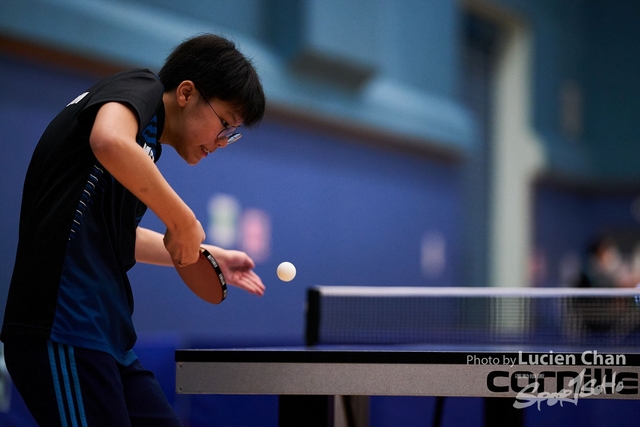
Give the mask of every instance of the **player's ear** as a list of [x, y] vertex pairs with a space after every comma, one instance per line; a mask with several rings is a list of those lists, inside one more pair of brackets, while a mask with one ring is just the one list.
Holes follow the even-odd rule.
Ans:
[[189, 80], [185, 80], [180, 83], [176, 89], [176, 100], [179, 106], [184, 107], [190, 100], [195, 99], [194, 96], [196, 92], [195, 84]]

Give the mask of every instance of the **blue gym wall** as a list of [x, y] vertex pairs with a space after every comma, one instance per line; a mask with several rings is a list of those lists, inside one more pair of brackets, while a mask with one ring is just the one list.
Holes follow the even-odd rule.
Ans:
[[[194, 426], [277, 425], [277, 402], [271, 397], [176, 396], [173, 392], [173, 348], [198, 344], [209, 346], [293, 344], [302, 343], [305, 289], [314, 285], [466, 286], [462, 279], [465, 206], [462, 169], [467, 155], [478, 148], [478, 122], [461, 100], [460, 24], [464, 7], [455, 0], [430, 1], [248, 0], [229, 2], [139, 0], [135, 2], [63, 0], [10, 0], [0, 3], [0, 36], [123, 66], [158, 67], [168, 50], [185, 36], [204, 30], [232, 34], [257, 60], [270, 100], [279, 113], [271, 115], [236, 146], [220, 151], [195, 168], [183, 164], [169, 147], [163, 154], [159, 167], [200, 218], [208, 222], [207, 202], [219, 193], [236, 198], [242, 210], [257, 209], [268, 214], [271, 224], [270, 255], [255, 268], [269, 288], [262, 299], [231, 288], [227, 302], [212, 308], [191, 295], [171, 269], [138, 265], [131, 272], [136, 301], [135, 320], [140, 336], [138, 355], [157, 375], [178, 412]], [[575, 0], [555, 1], [497, 0], [470, 4], [497, 6], [529, 23], [534, 33], [533, 124], [547, 151], [548, 164], [540, 183], [534, 186], [534, 250], [546, 254], [546, 273], [535, 286], [562, 286], [561, 260], [581, 252], [597, 232], [613, 228], [638, 228], [633, 212], [640, 182], [637, 136], [640, 129], [634, 113], [640, 110], [639, 54], [634, 47], [640, 42], [640, 7], [634, 0]], [[52, 66], [18, 55], [0, 53], [0, 142], [4, 148], [0, 161], [0, 192], [4, 206], [0, 220], [0, 306], [4, 306], [15, 250], [22, 179], [38, 136], [56, 112], [101, 75], [77, 70], [74, 64]], [[640, 411], [633, 401], [607, 405], [582, 401], [577, 409], [553, 408], [527, 412], [527, 425], [565, 425], [578, 418], [583, 425], [595, 425], [604, 411], [621, 415], [614, 425], [623, 425]], [[376, 427], [394, 425], [388, 414], [406, 414], [406, 426], [424, 424], [431, 416], [432, 398], [375, 398], [371, 405]], [[564, 134], [559, 118], [559, 90], [568, 79], [580, 83], [585, 99], [584, 131], [578, 136]], [[482, 409], [478, 399], [449, 399], [444, 425], [480, 425]], [[421, 262], [421, 245], [425, 236], [441, 235], [446, 243], [444, 270], [427, 275]], [[333, 71], [328, 56], [356, 76], [365, 76], [367, 84], [356, 90], [336, 87], [325, 80]], [[0, 425], [30, 426], [19, 399], [14, 396], [12, 412], [0, 415]], [[297, 265], [299, 274], [291, 284], [277, 281], [275, 266], [284, 259]], [[322, 66], [317, 76], [291, 66], [302, 53]], [[341, 131], [346, 123], [384, 135], [374, 138]], [[162, 231], [159, 221], [149, 212], [143, 224]], [[321, 126], [306, 127], [303, 117], [322, 117]], [[142, 16], [146, 18], [132, 27], [130, 19]]]

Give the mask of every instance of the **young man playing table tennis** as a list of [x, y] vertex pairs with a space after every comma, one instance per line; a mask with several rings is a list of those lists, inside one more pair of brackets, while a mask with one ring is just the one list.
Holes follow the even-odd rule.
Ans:
[[[25, 179], [17, 253], [2, 331], [7, 369], [29, 409], [41, 426], [181, 426], [153, 375], [142, 367], [132, 350], [136, 337], [132, 321], [133, 300], [127, 272], [137, 261], [162, 265], [191, 265], [199, 259], [201, 245], [216, 258], [228, 282], [256, 295], [262, 295], [265, 287], [254, 271], [254, 263], [246, 253], [202, 245], [206, 233], [192, 211], [170, 187], [155, 165], [161, 154], [161, 143], [170, 146], [191, 166], [240, 137], [238, 127], [259, 124], [266, 104], [260, 81], [251, 63], [225, 38], [204, 34], [186, 41], [172, 51], [158, 76], [145, 69], [125, 72], [106, 78], [69, 103], [47, 128], [36, 148]], [[165, 235], [137, 226], [148, 206], [166, 225]], [[193, 185], [211, 186], [210, 182]]]

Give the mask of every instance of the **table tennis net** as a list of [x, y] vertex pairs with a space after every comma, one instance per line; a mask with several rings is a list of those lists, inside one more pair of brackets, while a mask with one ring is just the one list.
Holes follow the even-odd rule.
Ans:
[[426, 288], [350, 287], [322, 286], [308, 289], [306, 339], [308, 345], [325, 344], [487, 344], [593, 345], [626, 347], [640, 345], [640, 290], [604, 289]]

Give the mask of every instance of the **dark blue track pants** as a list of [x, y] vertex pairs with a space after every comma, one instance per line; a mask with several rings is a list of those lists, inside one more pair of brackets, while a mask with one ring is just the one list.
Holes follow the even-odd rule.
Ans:
[[138, 360], [128, 366], [120, 365], [107, 353], [70, 346], [49, 341], [18, 337], [6, 338], [4, 348], [6, 365], [12, 379], [28, 408], [40, 426], [47, 427], [182, 427], [181, 422], [168, 402], [152, 372], [145, 370]]

